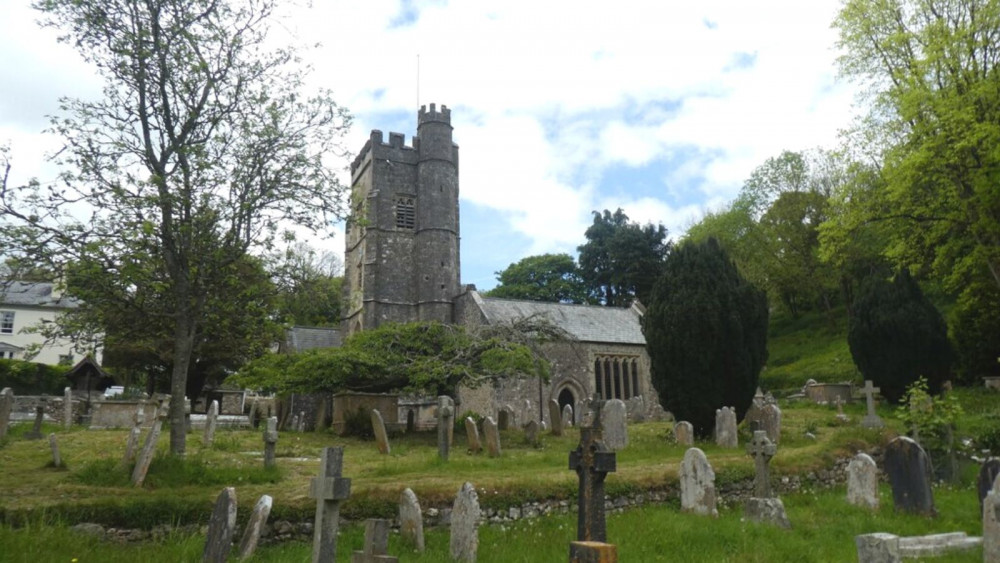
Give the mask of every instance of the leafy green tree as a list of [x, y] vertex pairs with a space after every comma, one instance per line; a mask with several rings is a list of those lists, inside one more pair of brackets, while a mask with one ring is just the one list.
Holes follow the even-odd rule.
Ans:
[[[64, 114], [53, 119], [51, 128], [65, 140], [60, 159], [68, 171], [57, 185], [8, 187], [0, 196], [0, 212], [6, 225], [0, 231], [0, 246], [25, 256], [48, 256], [41, 262], [98, 264], [121, 277], [120, 285], [131, 290], [144, 287], [155, 293], [145, 322], [166, 328], [170, 344], [170, 451], [181, 456], [185, 450], [184, 397], [198, 339], [212, 323], [210, 301], [227, 298], [226, 309], [245, 306], [227, 278], [252, 250], [268, 248], [285, 220], [312, 229], [329, 229], [332, 217], [341, 215], [338, 195], [344, 191], [328, 160], [343, 153], [340, 144], [350, 118], [325, 92], [311, 97], [303, 96], [304, 78], [293, 49], [272, 49], [267, 30], [276, 5], [273, 0], [111, 0], [100, 2], [37, 0], [46, 24], [58, 28], [105, 80], [104, 96], [96, 101], [63, 99]], [[135, 308], [144, 308], [146, 291], [133, 291]]]
[[512, 264], [502, 271], [496, 273], [499, 284], [487, 294], [492, 297], [554, 302], [585, 303], [588, 297], [587, 290], [579, 274], [577, 266], [573, 258], [567, 254], [545, 254], [526, 257]]
[[981, 377], [1000, 377], [1000, 289], [994, 286], [987, 276], [982, 276], [975, 283], [974, 287], [962, 294], [953, 310], [950, 325], [950, 333], [958, 355], [958, 380], [969, 385], [981, 384]]
[[655, 286], [642, 322], [652, 366], [652, 381], [659, 394], [661, 403], [680, 419], [690, 421], [700, 435], [708, 435], [714, 426], [715, 410], [723, 406], [735, 406], [740, 420], [745, 415], [758, 384], [759, 375], [767, 360], [768, 308], [766, 294], [743, 278], [725, 251], [713, 237], [701, 243], [685, 243], [676, 248], [667, 259], [663, 274]]
[[922, 376], [926, 378], [931, 392], [936, 393], [949, 375], [954, 355], [947, 337], [946, 325], [940, 313], [924, 295], [920, 287], [905, 268], [890, 281], [875, 276], [864, 283], [855, 302], [854, 312], [849, 321], [848, 342], [854, 362], [864, 378], [874, 381], [888, 401], [897, 402], [903, 397], [906, 388]]
[[281, 257], [274, 258], [273, 275], [278, 292], [278, 305], [281, 318], [293, 325], [321, 327], [336, 327], [340, 324], [343, 298], [342, 291], [343, 278], [340, 258], [329, 252], [319, 252], [303, 243], [296, 243], [289, 246]]
[[654, 225], [650, 223], [643, 226], [630, 221], [621, 208], [612, 213], [606, 209], [601, 213], [595, 211], [593, 224], [585, 231], [586, 243], [578, 247], [580, 275], [594, 299], [608, 306], [627, 306], [635, 299], [645, 302], [662, 270], [664, 260], [670, 250], [671, 245], [667, 238], [667, 230], [662, 224]]

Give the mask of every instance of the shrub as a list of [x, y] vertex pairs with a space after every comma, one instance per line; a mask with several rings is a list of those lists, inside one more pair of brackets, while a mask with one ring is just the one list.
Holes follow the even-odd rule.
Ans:
[[57, 366], [11, 359], [0, 359], [0, 388], [9, 387], [18, 395], [34, 395], [38, 394], [61, 395], [68, 381], [64, 376], [68, 369], [64, 366]]
[[1000, 309], [1000, 291], [994, 283], [974, 283], [961, 296], [951, 318], [951, 333], [958, 355], [959, 380], [967, 384], [973, 385], [980, 384], [980, 377], [1000, 376], [1000, 317], [997, 313]]
[[374, 431], [371, 421], [371, 410], [361, 407], [346, 414], [344, 421], [344, 436], [352, 436], [368, 440], [374, 440]]

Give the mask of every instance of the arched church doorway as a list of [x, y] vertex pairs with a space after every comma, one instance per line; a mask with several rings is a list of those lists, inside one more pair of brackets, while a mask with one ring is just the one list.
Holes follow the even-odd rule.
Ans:
[[561, 409], [563, 409], [566, 405], [570, 405], [574, 410], [576, 407], [576, 400], [572, 391], [566, 386], [559, 394], [557, 400]]

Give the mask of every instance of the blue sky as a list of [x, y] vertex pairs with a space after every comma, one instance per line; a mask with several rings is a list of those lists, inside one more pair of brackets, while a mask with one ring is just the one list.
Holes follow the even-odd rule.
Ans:
[[[782, 151], [836, 146], [838, 130], [851, 124], [854, 87], [836, 79], [836, 32], [829, 27], [839, 6], [838, 0], [655, 2], [622, 0], [616, 3], [580, 1], [428, 2], [405, 0], [317, 1], [312, 8], [287, 8], [276, 29], [307, 47], [303, 58], [314, 67], [310, 86], [328, 88], [356, 117], [346, 147], [357, 152], [374, 129], [404, 133], [408, 139], [415, 133], [418, 104], [448, 104], [461, 154], [462, 280], [484, 289], [495, 285], [494, 272], [525, 256], [546, 252], [576, 252], [594, 210], [622, 208], [633, 220], [662, 222], [675, 237], [705, 212], [731, 200], [753, 168]], [[1, 0], [5, 18], [0, 23], [0, 49], [8, 79], [0, 83], [0, 143], [11, 144], [14, 161], [12, 180], [53, 178], [57, 172], [44, 163], [44, 155], [59, 148], [58, 140], [43, 133], [47, 115], [58, 112], [58, 96], [97, 97], [101, 84], [69, 46], [57, 44], [52, 30], [38, 30], [28, 0]], [[340, 233], [332, 240], [312, 240], [314, 246], [343, 253], [343, 239]]]

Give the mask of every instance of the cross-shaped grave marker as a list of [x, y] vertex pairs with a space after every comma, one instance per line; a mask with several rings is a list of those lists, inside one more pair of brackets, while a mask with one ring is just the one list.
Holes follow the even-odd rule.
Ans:
[[388, 537], [391, 521], [383, 519], [368, 519], [365, 523], [365, 531], [363, 551], [355, 551], [352, 555], [351, 563], [398, 563], [398, 557], [388, 555]]
[[323, 449], [319, 476], [311, 479], [309, 496], [317, 501], [315, 520], [312, 561], [316, 563], [322, 562], [335, 561], [340, 503], [349, 497], [351, 481], [349, 478], [342, 478], [343, 447], [327, 447]]
[[616, 454], [608, 450], [602, 441], [600, 428], [580, 428], [581, 438], [578, 448], [569, 454], [569, 468], [577, 472], [579, 479], [578, 502], [578, 541], [589, 541], [606, 542], [606, 534], [604, 481], [608, 472], [616, 472]]
[[767, 438], [767, 432], [762, 430], [758, 430], [754, 432], [752, 441], [748, 444], [747, 451], [748, 455], [754, 458], [755, 466], [754, 497], [761, 498], [771, 498], [773, 495], [771, 488], [769, 472], [769, 461], [775, 454], [778, 447]]
[[872, 380], [866, 380], [863, 390], [866, 397], [867, 413], [861, 423], [864, 428], [880, 428], [884, 427], [884, 423], [875, 410], [874, 393], [880, 392], [880, 388], [873, 386]]

